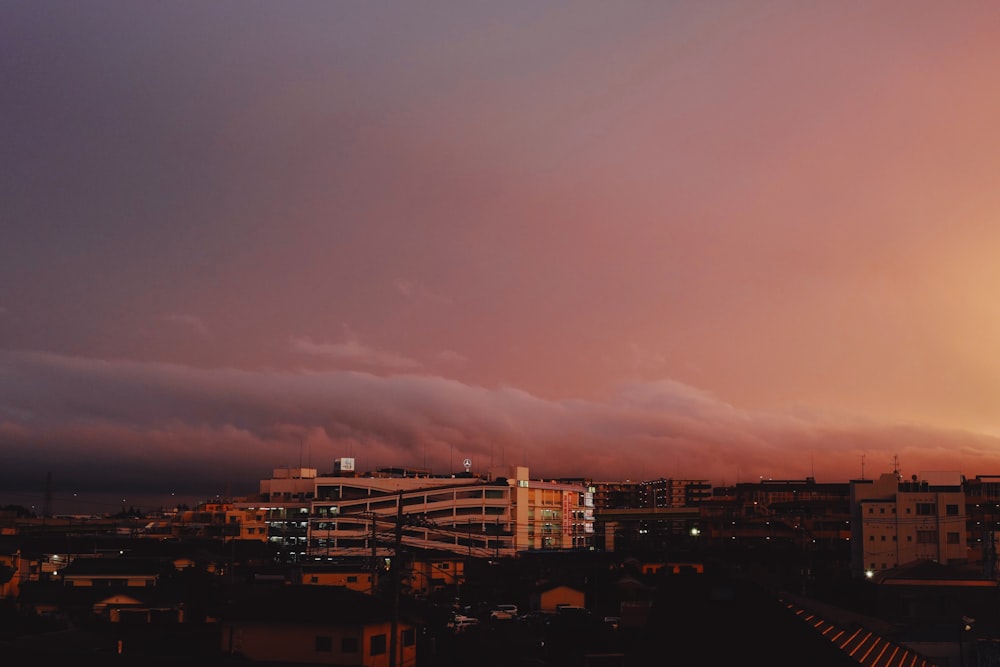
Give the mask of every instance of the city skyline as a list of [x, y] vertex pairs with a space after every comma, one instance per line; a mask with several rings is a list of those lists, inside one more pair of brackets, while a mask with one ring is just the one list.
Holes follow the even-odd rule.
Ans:
[[532, 476], [607, 479], [697, 478], [721, 485], [764, 478], [840, 481], [887, 472], [956, 471], [969, 475], [1000, 473], [1000, 310], [991, 288], [1000, 281], [997, 118], [1000, 8], [988, 3], [803, 4], [790, 2], [502, 4], [226, 2], [10, 3], [0, 7], [3, 237], [0, 256], [0, 503], [32, 504], [51, 472], [58, 493], [212, 495], [306, 460], [323, 472], [339, 457], [354, 456], [362, 467], [459, 468], [462, 460], [529, 466]]

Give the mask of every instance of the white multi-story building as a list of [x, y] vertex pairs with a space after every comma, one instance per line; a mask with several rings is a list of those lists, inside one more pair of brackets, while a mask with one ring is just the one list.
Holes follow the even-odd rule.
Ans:
[[445, 551], [481, 557], [502, 557], [533, 550], [590, 549], [594, 542], [593, 490], [580, 483], [530, 480], [527, 468], [517, 466], [491, 469], [487, 475], [464, 474], [434, 477], [426, 471], [387, 469], [364, 475], [355, 474], [351, 460], [339, 458], [333, 476], [317, 476], [314, 471], [276, 471], [272, 480], [262, 480], [260, 506], [286, 509], [281, 521], [289, 521], [288, 508], [293, 508], [296, 524], [305, 519], [307, 531], [298, 538], [306, 549], [298, 549], [300, 556], [376, 556], [390, 553], [397, 538], [408, 547]]
[[966, 511], [963, 476], [956, 472], [932, 472], [915, 475], [909, 480], [903, 480], [898, 472], [882, 474], [878, 480], [851, 480], [852, 540], [852, 571], [857, 575], [870, 574], [917, 561], [926, 560], [947, 564], [968, 562], [968, 550], [966, 539]]

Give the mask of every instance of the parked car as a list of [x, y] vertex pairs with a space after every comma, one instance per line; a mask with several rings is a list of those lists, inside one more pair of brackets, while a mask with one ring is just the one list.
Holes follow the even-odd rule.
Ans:
[[510, 620], [516, 618], [518, 614], [518, 607], [513, 604], [501, 604], [496, 606], [490, 611], [490, 620]]
[[480, 622], [478, 618], [461, 615], [455, 615], [450, 623], [447, 626], [455, 632], [460, 632], [479, 626]]

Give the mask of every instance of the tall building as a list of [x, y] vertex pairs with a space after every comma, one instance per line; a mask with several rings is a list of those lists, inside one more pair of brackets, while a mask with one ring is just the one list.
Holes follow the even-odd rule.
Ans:
[[600, 482], [594, 481], [591, 485], [594, 490], [594, 504], [597, 511], [615, 509], [624, 509], [640, 507], [640, 483], [632, 481], [606, 481]]
[[706, 480], [662, 479], [641, 482], [639, 490], [639, 506], [652, 508], [685, 507], [695, 507], [711, 497], [712, 489], [711, 484]]
[[896, 472], [882, 474], [878, 480], [851, 480], [852, 542], [852, 573], [857, 576], [875, 573], [919, 561], [930, 561], [946, 564], [966, 563], [969, 557], [966, 528], [966, 507], [963, 476], [956, 472], [925, 472], [905, 480]]
[[970, 561], [982, 563], [984, 575], [992, 579], [997, 578], [998, 568], [998, 533], [1000, 533], [1000, 475], [976, 475], [975, 478], [967, 480], [965, 486], [966, 496], [967, 524], [970, 552]]
[[261, 494], [258, 502], [276, 529], [271, 538], [289, 547], [293, 560], [329, 556], [384, 556], [391, 553], [397, 540], [410, 548], [447, 551], [470, 556], [499, 557], [536, 550], [592, 549], [594, 542], [594, 510], [592, 489], [582, 483], [530, 479], [527, 467], [492, 468], [487, 475], [460, 474], [436, 477], [424, 470], [389, 468], [357, 475], [350, 460], [339, 459], [334, 474], [318, 477], [313, 470], [276, 470], [272, 479], [260, 481]]

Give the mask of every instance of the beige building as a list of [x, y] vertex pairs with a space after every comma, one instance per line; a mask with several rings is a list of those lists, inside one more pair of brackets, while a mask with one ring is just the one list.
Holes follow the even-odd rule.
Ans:
[[265, 513], [258, 508], [240, 508], [229, 502], [206, 502], [198, 505], [195, 509], [181, 511], [171, 516], [151, 522], [144, 527], [140, 536], [159, 539], [172, 538], [189, 538], [193, 537], [264, 541], [268, 540], [268, 524], [265, 518]]
[[411, 592], [426, 595], [445, 590], [453, 589], [457, 592], [465, 580], [465, 559], [457, 554], [432, 554], [416, 559], [413, 563], [409, 571], [408, 585]]
[[857, 575], [868, 575], [920, 561], [931, 561], [943, 564], [966, 563], [969, 556], [966, 534], [966, 506], [962, 474], [955, 472], [924, 472], [905, 481], [898, 472], [882, 474], [878, 480], [855, 480], [851, 482], [852, 538], [852, 571]]
[[[346, 556], [389, 557], [397, 539], [408, 547], [493, 559], [531, 550], [591, 549], [594, 541], [594, 510], [592, 489], [580, 483], [529, 479], [528, 468], [516, 466], [491, 469], [487, 474], [432, 476], [425, 470], [389, 469], [358, 475], [349, 459], [338, 459], [337, 474], [318, 477], [313, 469], [276, 470], [273, 479], [260, 481], [260, 499], [239, 504], [248, 510], [262, 510], [266, 519], [273, 516], [270, 537], [298, 550], [301, 560]], [[440, 573], [431, 573], [431, 578], [450, 579]]]
[[298, 583], [305, 585], [338, 586], [365, 593], [369, 593], [373, 591], [374, 579], [370, 567], [366, 569], [358, 566], [344, 566], [320, 563], [300, 566]]
[[554, 613], [562, 606], [585, 607], [585, 595], [583, 591], [566, 585], [555, 585], [536, 591], [531, 598], [532, 610]]

